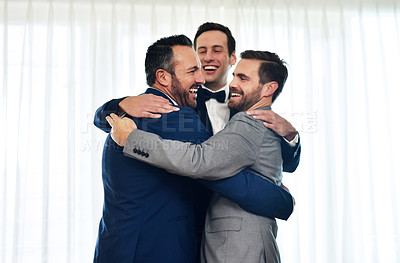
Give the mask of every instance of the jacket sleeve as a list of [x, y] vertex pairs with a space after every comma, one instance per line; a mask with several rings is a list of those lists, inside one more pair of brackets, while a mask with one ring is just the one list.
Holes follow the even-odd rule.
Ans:
[[294, 172], [297, 168], [299, 164], [300, 160], [301, 147], [300, 140], [300, 135], [298, 135], [298, 143], [294, 146], [290, 146], [281, 136], [282, 161], [283, 159], [283, 171], [286, 172]]
[[119, 104], [125, 97], [123, 98], [110, 100], [98, 108], [95, 113], [94, 120], [94, 125], [98, 128], [102, 130], [107, 133], [109, 133], [111, 129], [111, 127], [108, 123], [106, 119], [106, 116], [111, 115], [109, 114], [114, 113], [118, 115], [119, 111]]
[[[247, 170], [243, 170], [232, 177], [214, 181], [204, 180], [197, 180], [206, 187], [231, 200], [249, 212], [259, 215], [272, 218], [277, 218], [287, 220], [293, 211], [293, 200], [291, 194], [282, 188], [263, 178]], [[196, 114], [190, 120], [182, 108], [179, 112], [174, 112], [167, 114], [163, 114], [163, 118], [170, 114], [177, 117], [166, 120], [162, 125], [164, 131], [168, 131], [172, 127], [179, 127], [177, 130], [171, 129], [171, 134], [162, 136], [172, 139], [178, 139], [194, 142], [201, 142], [206, 140], [209, 136], [208, 132]], [[136, 146], [137, 157], [142, 157], [141, 160], [145, 160], [147, 151], [141, 143], [139, 138]], [[128, 146], [129, 138], [127, 143], [123, 151], [133, 151], [134, 147]], [[154, 151], [158, 151], [154, 144], [150, 144], [148, 149], [152, 148]], [[181, 124], [183, 120], [186, 125]], [[158, 136], [153, 134], [151, 136]]]
[[[245, 119], [237, 119], [228, 123], [227, 127], [206, 141], [200, 144], [185, 143], [180, 141], [164, 140], [158, 136], [139, 130], [132, 131], [124, 148], [124, 154], [128, 156], [158, 167], [165, 169], [169, 172], [197, 179], [217, 180], [229, 177], [234, 175], [246, 167], [251, 165], [255, 162], [260, 150], [260, 144], [265, 134], [260, 134], [258, 128], [254, 127], [254, 121]], [[251, 118], [244, 114], [245, 118]]]
[[269, 181], [268, 180], [250, 172], [246, 169], [232, 177], [215, 181], [199, 180], [199, 181], [208, 188], [216, 192], [239, 205], [247, 211], [261, 216], [273, 218], [278, 218], [286, 221], [292, 213], [294, 208], [293, 198], [289, 192]]

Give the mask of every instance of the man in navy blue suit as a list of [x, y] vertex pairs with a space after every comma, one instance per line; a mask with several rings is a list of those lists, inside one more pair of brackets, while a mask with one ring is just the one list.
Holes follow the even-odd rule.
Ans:
[[[135, 262], [147, 263], [161, 262], [188, 263], [197, 262], [196, 224], [201, 227], [204, 219], [205, 209], [209, 196], [199, 182], [175, 175], [124, 156], [122, 150], [108, 135], [103, 150], [102, 172], [104, 191], [103, 215], [99, 225], [99, 230], [95, 253], [94, 262]], [[180, 109], [154, 119], [144, 118], [134, 119], [140, 129], [157, 134], [163, 138], [198, 143], [208, 139], [211, 134], [205, 127], [193, 109], [196, 105], [196, 93], [199, 85], [204, 84], [204, 79], [200, 72], [200, 64], [190, 40], [186, 36], [180, 35], [160, 39], [150, 46], [147, 51], [145, 65], [147, 82], [150, 87], [145, 93], [161, 96]], [[293, 211], [293, 203], [291, 195], [285, 190], [254, 174], [243, 171], [232, 177], [217, 181], [201, 181], [202, 184], [235, 202], [250, 212], [269, 217], [287, 219]], [[122, 100], [112, 100], [102, 107], [115, 106]], [[138, 149], [138, 154], [147, 155]]]

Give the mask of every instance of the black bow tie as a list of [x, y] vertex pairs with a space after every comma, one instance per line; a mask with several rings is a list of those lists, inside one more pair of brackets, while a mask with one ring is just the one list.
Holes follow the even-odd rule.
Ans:
[[201, 87], [200, 86], [197, 93], [198, 99], [205, 101], [207, 101], [212, 98], [216, 99], [217, 101], [221, 103], [225, 102], [226, 95], [224, 90], [217, 92], [211, 92]]

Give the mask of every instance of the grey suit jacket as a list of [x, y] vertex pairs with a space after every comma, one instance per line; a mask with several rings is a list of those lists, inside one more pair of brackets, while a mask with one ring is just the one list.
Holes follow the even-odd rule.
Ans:
[[[163, 140], [158, 135], [152, 134], [139, 130], [134, 130], [128, 138], [124, 150], [124, 154], [131, 157], [180, 175], [198, 179], [217, 180], [233, 176], [248, 166], [255, 173], [266, 177], [275, 183], [280, 184], [282, 177], [281, 170], [282, 160], [281, 156], [280, 139], [274, 132], [264, 127], [262, 121], [256, 120], [242, 111], [233, 117], [228, 123], [225, 128], [201, 144], [194, 144], [171, 140]], [[131, 152], [134, 147], [142, 149], [149, 155], [141, 155]], [[259, 109], [270, 109], [268, 106]]]
[[[165, 169], [174, 173], [195, 178], [201, 178], [211, 180], [221, 179], [232, 176], [247, 167], [256, 173], [280, 185], [282, 177], [282, 164], [280, 138], [273, 132], [263, 126], [262, 121], [254, 119], [243, 112], [239, 112], [229, 121], [225, 128], [205, 142], [199, 145], [168, 140], [163, 140], [156, 135], [137, 130], [130, 135], [124, 149], [126, 155]], [[276, 220], [255, 215], [244, 210], [237, 204], [215, 193], [212, 199], [206, 217], [206, 223], [202, 248], [202, 262], [280, 262], [279, 251], [275, 241], [277, 230]], [[140, 149], [141, 154], [136, 154], [131, 151], [135, 148]], [[266, 107], [262, 109], [270, 109]]]

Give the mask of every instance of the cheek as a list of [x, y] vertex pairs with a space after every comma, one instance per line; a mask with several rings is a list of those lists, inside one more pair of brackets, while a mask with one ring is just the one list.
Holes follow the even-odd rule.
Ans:
[[223, 55], [220, 55], [218, 60], [227, 67], [231, 66], [230, 65], [230, 60], [229, 56], [225, 55], [221, 54]]
[[192, 76], [186, 78], [185, 79], [182, 84], [183, 84], [183, 86], [186, 90], [186, 88], [190, 88], [193, 84], [195, 82], [195, 78]]
[[205, 56], [206, 55], [202, 55], [198, 54], [198, 57], [201, 63], [203, 63]]
[[247, 83], [246, 85], [242, 85], [242, 90], [245, 96], [246, 95], [247, 95], [251, 93], [251, 89]]

